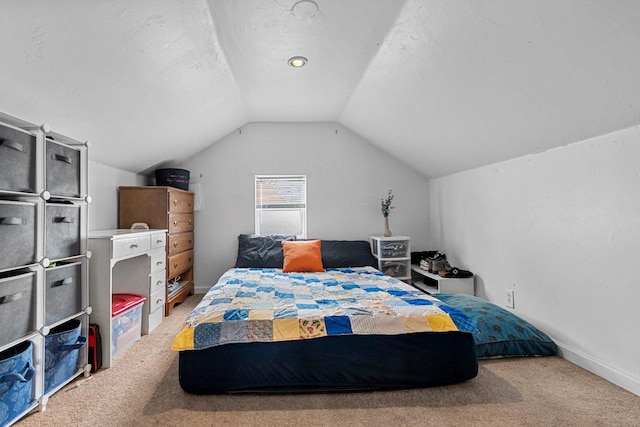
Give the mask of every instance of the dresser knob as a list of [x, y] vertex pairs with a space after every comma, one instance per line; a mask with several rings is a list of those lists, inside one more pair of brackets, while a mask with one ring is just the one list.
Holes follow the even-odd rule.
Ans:
[[177, 226], [177, 222], [178, 224], [177, 220], [174, 220], [173, 225], [176, 226]]
[[173, 201], [174, 206], [177, 206], [178, 202], [177, 198], [176, 200], [175, 198]]
[[162, 265], [163, 263], [163, 261], [158, 261], [157, 260], [156, 265]]
[[188, 222], [190, 226], [192, 224], [192, 220], [190, 220]]
[[174, 242], [173, 245], [175, 249], [178, 245], [178, 242]]
[[177, 268], [178, 267], [178, 263], [176, 262], [174, 262], [174, 268]]
[[138, 244], [132, 244], [131, 243], [130, 248], [137, 248], [138, 246]]
[[157, 298], [156, 304], [160, 304], [162, 301], [162, 300], [160, 297], [158, 300]]
[[189, 239], [188, 242], [190, 244], [194, 241], [191, 239]]

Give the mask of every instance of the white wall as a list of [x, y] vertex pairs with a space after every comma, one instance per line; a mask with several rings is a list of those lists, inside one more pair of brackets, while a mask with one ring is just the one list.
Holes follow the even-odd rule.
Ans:
[[515, 313], [527, 319], [554, 338], [566, 358], [640, 395], [640, 209], [640, 126], [623, 131], [542, 153], [468, 171], [430, 181], [431, 233], [434, 245], [443, 250], [453, 262], [476, 272], [477, 295], [504, 306], [506, 288], [515, 289]]
[[254, 176], [258, 174], [307, 174], [308, 238], [369, 240], [370, 235], [384, 232], [384, 223], [380, 208], [380, 200], [393, 188], [395, 207], [390, 216], [390, 227], [394, 234], [411, 235], [414, 247], [424, 247], [427, 242], [428, 179], [339, 124], [333, 123], [255, 123], [244, 126], [179, 166], [191, 171], [191, 183], [201, 182], [202, 210], [196, 213], [195, 264], [195, 283], [198, 291], [204, 291], [214, 284], [222, 273], [234, 265], [237, 252], [237, 236], [242, 233], [254, 233]]
[[91, 161], [89, 163], [89, 194], [92, 198], [92, 202], [89, 206], [89, 230], [112, 229], [117, 228], [118, 216], [118, 186], [126, 186], [145, 185], [144, 177], [135, 173], [115, 168]]

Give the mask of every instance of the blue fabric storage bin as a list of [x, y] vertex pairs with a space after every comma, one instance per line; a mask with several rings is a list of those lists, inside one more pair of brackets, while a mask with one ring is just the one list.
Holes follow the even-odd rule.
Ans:
[[77, 319], [73, 319], [52, 329], [50, 333], [45, 337], [45, 393], [48, 393], [69, 379], [77, 372], [78, 368], [79, 349], [83, 347], [86, 343], [86, 337], [81, 336], [81, 322]]
[[32, 402], [32, 380], [35, 370], [33, 366], [33, 346], [31, 341], [25, 341], [0, 353], [0, 425], [4, 426], [15, 419], [29, 407]]

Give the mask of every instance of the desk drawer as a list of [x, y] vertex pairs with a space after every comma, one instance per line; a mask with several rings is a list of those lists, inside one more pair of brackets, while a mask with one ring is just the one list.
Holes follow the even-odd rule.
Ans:
[[193, 212], [193, 207], [194, 195], [192, 194], [169, 190], [169, 204], [168, 209], [170, 213], [186, 213]]
[[153, 273], [160, 271], [164, 271], [166, 267], [165, 265], [166, 261], [166, 254], [163, 249], [159, 249], [150, 252], [150, 272]]
[[194, 214], [180, 213], [170, 213], [169, 216], [169, 233], [177, 233], [193, 231], [194, 218]]
[[173, 234], [169, 236], [169, 245], [168, 252], [169, 256], [173, 256], [186, 251], [193, 249], [194, 245], [194, 233], [192, 232], [185, 233]]
[[165, 293], [164, 289], [162, 289], [150, 295], [149, 308], [149, 312], [152, 313], [154, 312], [165, 304]]
[[151, 235], [151, 249], [162, 248], [164, 249], [166, 244], [166, 233], [157, 233], [159, 234], [155, 234]]
[[173, 256], [169, 258], [169, 277], [171, 278], [193, 267], [193, 255], [194, 251], [192, 250]]
[[164, 269], [155, 273], [150, 276], [150, 294], [161, 290], [164, 291], [165, 287], [166, 273]]
[[133, 238], [117, 239], [113, 240], [112, 253], [112, 258], [118, 258], [131, 255], [138, 253], [146, 252], [150, 250], [150, 237], [148, 236], [132, 237]]

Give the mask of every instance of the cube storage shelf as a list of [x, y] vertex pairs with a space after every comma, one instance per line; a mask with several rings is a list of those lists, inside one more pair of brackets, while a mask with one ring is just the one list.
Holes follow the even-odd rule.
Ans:
[[[87, 246], [88, 222], [88, 144], [51, 131], [47, 125], [39, 126], [0, 112], [0, 325], [0, 377], [9, 382], [0, 384], [6, 392], [0, 398], [10, 410], [0, 413], [0, 425], [11, 425], [33, 410], [45, 410], [49, 396], [57, 391], [80, 374], [89, 375], [88, 352], [84, 341], [88, 331], [88, 315], [91, 311], [88, 292], [88, 259], [91, 255]], [[58, 354], [47, 355], [46, 347], [59, 331], [66, 336], [67, 326], [72, 324], [78, 336], [71, 351], [73, 359], [65, 358], [65, 369], [60, 369]], [[12, 382], [5, 379], [12, 373], [17, 373], [23, 380]], [[48, 381], [55, 371], [56, 382]]]

